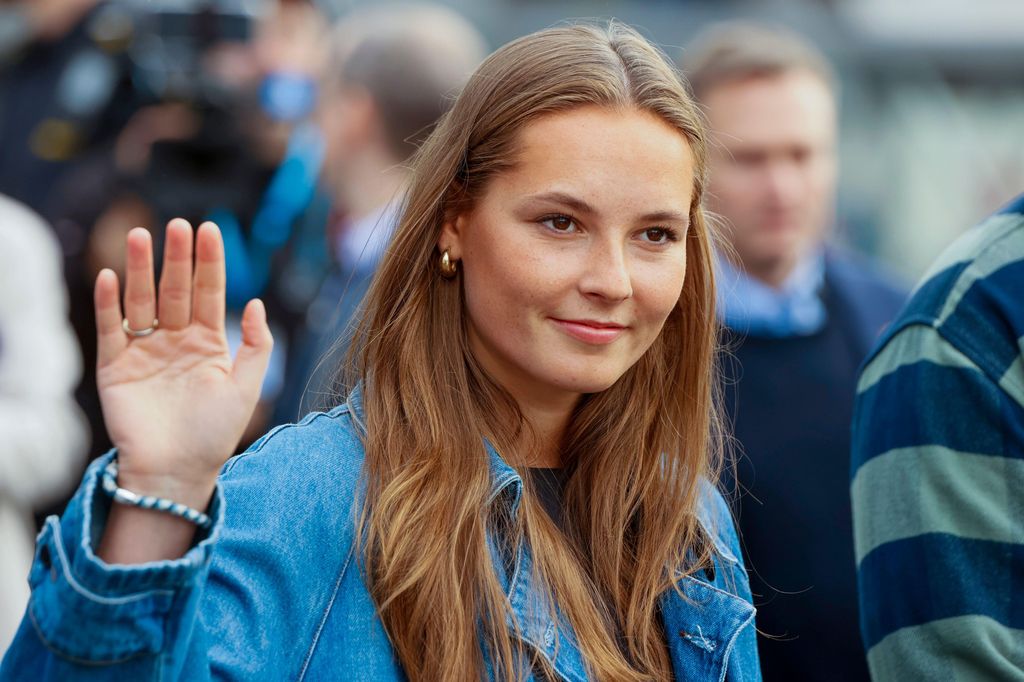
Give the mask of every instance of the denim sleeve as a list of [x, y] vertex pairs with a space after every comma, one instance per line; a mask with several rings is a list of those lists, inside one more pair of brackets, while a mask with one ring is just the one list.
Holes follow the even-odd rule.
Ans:
[[37, 539], [35, 557], [29, 576], [31, 599], [17, 634], [0, 667], [0, 680], [161, 679], [168, 661], [183, 658], [180, 651], [187, 643], [218, 535], [223, 527], [224, 496], [219, 482], [209, 512], [215, 526], [208, 532], [199, 532], [192, 548], [180, 559], [131, 566], [106, 564], [93, 552], [109, 510], [109, 500], [100, 489], [101, 470], [113, 456], [111, 452], [92, 463], [61, 519], [51, 515]]
[[[0, 668], [0, 682], [12, 680], [189, 680], [271, 680], [302, 679], [320, 648], [324, 625], [343, 584], [356, 591], [360, 577], [345, 582], [354, 544], [354, 514], [361, 448], [344, 408], [310, 415], [300, 423], [276, 427], [241, 455], [230, 459], [221, 473], [209, 512], [215, 523], [209, 533], [198, 533], [193, 547], [180, 559], [128, 566], [106, 564], [93, 553], [103, 529], [110, 503], [100, 487], [100, 473], [112, 454], [93, 463], [61, 520], [51, 517], [40, 535], [30, 576], [32, 596], [22, 625]], [[375, 627], [368, 593], [363, 621]], [[327, 642], [336, 649], [342, 644], [334, 636]]]

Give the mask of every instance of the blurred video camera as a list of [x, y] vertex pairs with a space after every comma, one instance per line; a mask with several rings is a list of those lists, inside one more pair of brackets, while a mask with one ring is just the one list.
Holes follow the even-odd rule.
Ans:
[[211, 50], [224, 45], [245, 43], [250, 39], [256, 19], [252, 12], [239, 4], [204, 0], [183, 7], [181, 2], [167, 3], [154, 7], [154, 3], [147, 3], [136, 19], [136, 34], [130, 53], [137, 86], [143, 94], [157, 101], [181, 101], [198, 105], [209, 104], [224, 104], [235, 95], [231, 83], [217, 77], [206, 68], [206, 59]]

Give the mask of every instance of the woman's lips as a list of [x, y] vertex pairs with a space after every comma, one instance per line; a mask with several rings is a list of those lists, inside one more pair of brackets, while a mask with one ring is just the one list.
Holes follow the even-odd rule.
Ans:
[[552, 318], [550, 319], [565, 333], [582, 342], [595, 345], [604, 345], [613, 342], [626, 331], [628, 327], [609, 322], [586, 320], [567, 320]]

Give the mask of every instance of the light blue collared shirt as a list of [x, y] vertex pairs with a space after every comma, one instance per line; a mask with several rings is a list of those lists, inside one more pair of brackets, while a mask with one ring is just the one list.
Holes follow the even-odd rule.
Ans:
[[719, 253], [717, 260], [718, 274], [718, 301], [720, 320], [736, 332], [776, 338], [811, 335], [821, 330], [827, 321], [827, 311], [820, 295], [825, 280], [825, 263], [824, 250], [820, 248], [802, 260], [779, 288], [772, 287], [758, 280], [735, 266]]

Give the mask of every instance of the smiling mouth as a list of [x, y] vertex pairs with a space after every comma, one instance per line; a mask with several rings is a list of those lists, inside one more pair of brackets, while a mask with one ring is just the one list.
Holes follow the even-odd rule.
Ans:
[[603, 345], [611, 343], [621, 336], [629, 328], [618, 323], [589, 320], [567, 320], [555, 318], [550, 318], [555, 325], [560, 328], [563, 332], [579, 341], [593, 345]]

